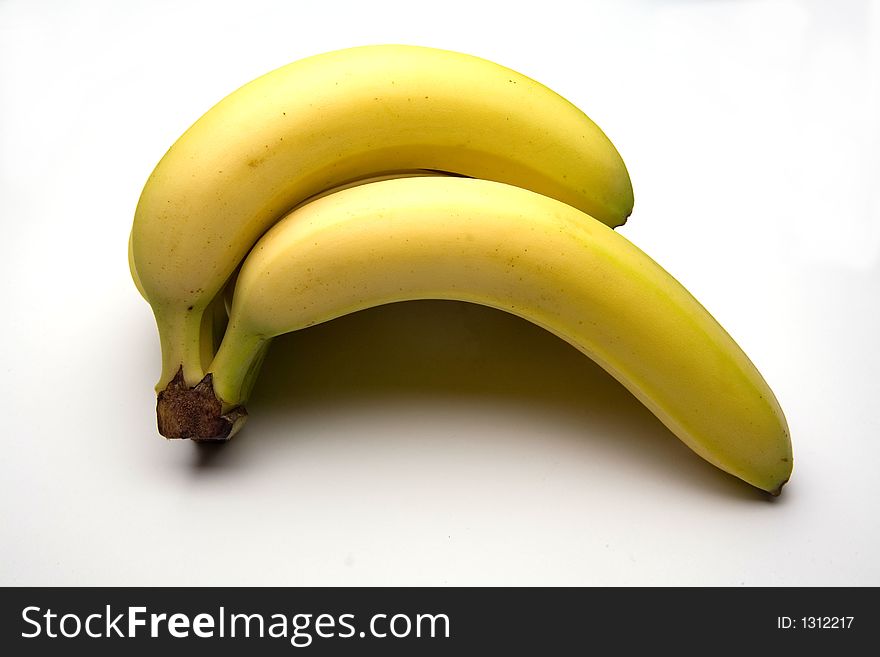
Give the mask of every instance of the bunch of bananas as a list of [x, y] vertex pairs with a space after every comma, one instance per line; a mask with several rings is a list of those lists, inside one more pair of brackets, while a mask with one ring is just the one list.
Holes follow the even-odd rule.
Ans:
[[406, 299], [452, 299], [482, 304], [513, 313], [553, 332], [596, 361], [625, 386], [692, 450], [715, 466], [775, 495], [792, 472], [792, 451], [786, 422], [775, 396], [743, 351], [693, 296], [647, 255], [613, 230], [631, 214], [634, 196], [626, 167], [611, 141], [583, 112], [541, 84], [491, 61], [448, 51], [412, 46], [368, 46], [337, 51], [295, 62], [256, 79], [219, 102], [182, 135], [153, 170], [139, 200], [128, 246], [133, 280], [154, 311], [161, 341], [162, 373], [156, 388], [159, 432], [168, 438], [228, 441], [248, 416], [244, 406], [273, 337], [363, 309]]

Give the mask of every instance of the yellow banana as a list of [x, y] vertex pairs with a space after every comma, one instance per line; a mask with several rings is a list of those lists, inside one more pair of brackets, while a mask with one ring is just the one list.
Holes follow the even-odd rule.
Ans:
[[476, 57], [432, 48], [390, 45], [361, 47], [327, 53], [290, 64], [256, 79], [219, 102], [182, 135], [154, 169], [143, 190], [136, 210], [131, 241], [133, 272], [157, 319], [164, 367], [156, 390], [162, 390], [178, 372], [190, 387], [203, 377], [201, 337], [204, 313], [259, 236], [289, 210], [320, 191], [376, 173], [416, 169], [437, 169], [521, 186], [564, 201], [613, 226], [622, 224], [633, 208], [632, 188], [625, 166], [611, 142], [584, 113], [542, 85], [507, 68]]
[[[788, 428], [778, 402], [762, 376], [730, 336], [683, 286], [623, 236], [569, 205], [530, 191], [491, 181], [440, 177], [385, 180], [338, 192], [296, 209], [261, 238], [245, 261], [237, 281], [228, 329], [197, 393], [181, 385], [163, 411], [179, 437], [220, 440], [229, 438], [242, 423], [246, 398], [272, 337], [376, 305], [415, 299], [453, 299], [483, 304], [518, 315], [556, 334], [599, 363], [643, 402], [668, 428], [706, 461], [774, 495], [789, 478], [793, 462]], [[192, 422], [184, 408], [200, 407]]]

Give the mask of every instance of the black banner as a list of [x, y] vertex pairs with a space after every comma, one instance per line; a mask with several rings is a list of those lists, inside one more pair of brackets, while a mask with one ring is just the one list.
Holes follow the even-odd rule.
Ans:
[[93, 655], [143, 654], [192, 655], [194, 649], [212, 654], [330, 654], [436, 655], [478, 651], [548, 654], [613, 647], [615, 653], [630, 653], [648, 647], [707, 652], [734, 649], [757, 650], [757, 654], [798, 649], [854, 650], [876, 634], [880, 613], [876, 588], [299, 588], [9, 588], [0, 590], [0, 641], [7, 654], [23, 654], [27, 650], [82, 648]]

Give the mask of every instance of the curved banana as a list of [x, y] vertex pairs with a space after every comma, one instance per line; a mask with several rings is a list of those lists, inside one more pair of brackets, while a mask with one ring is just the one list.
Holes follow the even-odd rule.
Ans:
[[[598, 362], [660, 418], [667, 427], [698, 454], [721, 469], [776, 495], [791, 474], [792, 456], [787, 424], [776, 398], [753, 364], [713, 317], [666, 271], [617, 232], [566, 204], [520, 188], [483, 180], [447, 178], [413, 178], [374, 183], [336, 193], [299, 208], [277, 224], [258, 242], [240, 270], [228, 328], [202, 387], [203, 396], [240, 423], [245, 401], [271, 337], [381, 304], [414, 299], [453, 299], [483, 304], [518, 315], [555, 333]], [[193, 426], [186, 437], [225, 439], [238, 427], [215, 416], [216, 423], [200, 436]], [[188, 422], [178, 417], [178, 428]]]
[[390, 45], [361, 47], [332, 52], [295, 62], [254, 80], [219, 102], [180, 137], [152, 172], [141, 195], [135, 215], [132, 237], [133, 262], [142, 288], [157, 318], [164, 364], [157, 390], [163, 389], [179, 371], [189, 386], [202, 379], [200, 332], [202, 315], [259, 236], [293, 207], [319, 191], [378, 172], [428, 168], [514, 184], [562, 200], [613, 226], [622, 224], [633, 208], [632, 188], [624, 163], [608, 138], [584, 113], [544, 86], [516, 72], [480, 58], [432, 48]]

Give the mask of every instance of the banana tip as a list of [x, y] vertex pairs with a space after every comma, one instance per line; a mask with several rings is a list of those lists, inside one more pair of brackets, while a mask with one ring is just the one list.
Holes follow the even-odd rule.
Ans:
[[768, 491], [771, 496], [775, 498], [780, 496], [783, 488], [788, 481], [788, 478], [782, 482], [774, 489]]

